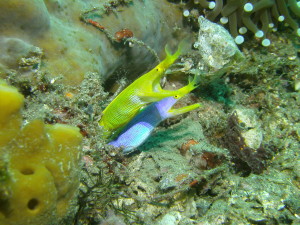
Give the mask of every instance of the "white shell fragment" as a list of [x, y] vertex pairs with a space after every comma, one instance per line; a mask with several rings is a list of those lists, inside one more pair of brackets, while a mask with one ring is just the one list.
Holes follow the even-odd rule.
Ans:
[[209, 70], [216, 71], [236, 61], [239, 61], [244, 58], [243, 54], [240, 51], [235, 42], [233, 38], [226, 29], [222, 26], [218, 24], [212, 22], [206, 19], [202, 16], [198, 16], [199, 29], [198, 40], [193, 46], [198, 49], [201, 56], [204, 62], [205, 66], [209, 67]]
[[245, 144], [249, 147], [254, 149], [258, 149], [262, 143], [263, 137], [261, 126], [257, 117], [255, 113], [255, 110], [241, 107], [239, 107], [235, 109], [239, 124], [242, 129], [241, 135], [242, 135], [245, 141]]

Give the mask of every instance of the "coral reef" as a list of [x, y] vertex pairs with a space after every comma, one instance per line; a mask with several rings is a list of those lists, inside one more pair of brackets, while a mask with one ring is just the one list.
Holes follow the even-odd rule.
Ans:
[[21, 128], [22, 122], [22, 118], [20, 112], [23, 102], [23, 96], [13, 87], [8, 85], [0, 80], [0, 106], [1, 110], [0, 117], [0, 164], [1, 176], [0, 180], [1, 184], [0, 193], [0, 225], [49, 224], [57, 224], [70, 215], [74, 213], [71, 203], [75, 200], [79, 183], [79, 173], [80, 145], [82, 138], [78, 128], [66, 125], [59, 124], [53, 125], [46, 125], [40, 120], [31, 121]]
[[[65, 225], [112, 224], [299, 224], [300, 146], [299, 39], [284, 22], [273, 22], [259, 41], [270, 39], [272, 43], [268, 48], [262, 48], [252, 35], [237, 34], [249, 40], [238, 50], [231, 37], [221, 31], [222, 27], [203, 19], [200, 14], [215, 21], [223, 17], [222, 13], [241, 1], [220, 1], [225, 5], [220, 8], [219, 0], [208, 9], [198, 0], [164, 1], [136, 0], [75, 0], [71, 2], [59, 0], [32, 1], [26, 0], [0, 2], [0, 49], [1, 77], [5, 77], [8, 83], [18, 88], [22, 95], [15, 89], [1, 82], [0, 91], [5, 97], [0, 94], [0, 225], [30, 224], [35, 225], [60, 223]], [[176, 46], [185, 34], [190, 38], [188, 52], [184, 52], [166, 73], [171, 75], [162, 80], [161, 86], [166, 90], [174, 90], [182, 88], [189, 75], [201, 75], [201, 90], [189, 94], [173, 108], [200, 102], [202, 106], [186, 115], [166, 120], [153, 131], [153, 135], [133, 154], [124, 156], [121, 151], [105, 144], [103, 132], [98, 123], [102, 111], [121, 90], [139, 75], [154, 67], [154, 62], [164, 57], [162, 52], [166, 42], [171, 42], [170, 47]], [[242, 4], [231, 14], [247, 16], [261, 30], [267, 26], [262, 21], [263, 15], [270, 13], [270, 8], [260, 8], [258, 4], [269, 2], [263, 0], [249, 1], [255, 4], [252, 12], [244, 14]], [[78, 148], [75, 142], [79, 143], [81, 138], [77, 128], [55, 123], [71, 124], [78, 127], [83, 137], [82, 164], [78, 167]], [[287, 9], [293, 20], [300, 16], [292, 10], [298, 7], [295, 1], [290, 0]], [[213, 19], [210, 12], [221, 8], [221, 12]], [[246, 25], [242, 20], [237, 22], [236, 29]], [[241, 51], [244, 56], [243, 64], [237, 59]], [[229, 26], [234, 25], [234, 20], [228, 14]], [[276, 8], [280, 1], [270, 1]], [[284, 32], [271, 32], [275, 27]], [[82, 173], [79, 187], [78, 173]], [[19, 113], [23, 100], [25, 107]], [[67, 85], [81, 82], [79, 86]], [[64, 84], [58, 76], [66, 79]], [[226, 48], [230, 42], [231, 49]]]

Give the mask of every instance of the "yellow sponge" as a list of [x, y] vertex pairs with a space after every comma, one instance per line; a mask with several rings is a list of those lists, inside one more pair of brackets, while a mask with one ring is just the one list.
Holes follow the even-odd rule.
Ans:
[[19, 111], [23, 104], [24, 97], [18, 92], [16, 88], [11, 87], [1, 80], [0, 81], [0, 121], [0, 147], [4, 146], [5, 145], [12, 139], [16, 132], [19, 128], [21, 123], [21, 117]]
[[23, 102], [23, 97], [15, 88], [8, 86], [4, 83], [0, 82], [0, 160], [0, 225], [32, 225], [55, 224], [65, 217], [71, 209], [71, 203], [76, 195], [79, 184], [79, 173], [80, 145], [82, 138], [78, 128], [66, 125], [57, 124], [55, 125], [46, 125], [40, 120], [36, 120], [29, 123], [21, 129], [21, 117], [19, 111]]

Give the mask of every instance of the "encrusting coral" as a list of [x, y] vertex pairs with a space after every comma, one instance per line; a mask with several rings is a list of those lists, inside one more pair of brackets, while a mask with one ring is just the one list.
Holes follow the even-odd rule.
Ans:
[[22, 128], [22, 118], [20, 112], [24, 98], [15, 88], [8, 85], [4, 82], [0, 80], [0, 188], [0, 225], [30, 225], [57, 224], [63, 219], [72, 214], [72, 202], [76, 196], [79, 183], [79, 168], [80, 153], [79, 149], [82, 138], [78, 128], [66, 125], [59, 124], [53, 125], [46, 125], [40, 120], [31, 121]]

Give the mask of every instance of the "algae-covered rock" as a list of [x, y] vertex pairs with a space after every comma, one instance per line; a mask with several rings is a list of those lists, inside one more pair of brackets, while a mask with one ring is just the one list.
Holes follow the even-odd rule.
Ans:
[[2, 82], [0, 86], [0, 164], [0, 225], [31, 225], [56, 224], [67, 216], [72, 209], [71, 204], [76, 196], [79, 183], [79, 165], [80, 153], [79, 149], [82, 138], [79, 129], [71, 126], [58, 124], [54, 125], [46, 125], [40, 120], [33, 121], [22, 127], [22, 123], [21, 116], [19, 111], [23, 103], [23, 96], [14, 88]]
[[48, 29], [50, 25], [50, 19], [49, 14], [44, 1], [36, 0], [12, 0], [8, 1], [0, 1], [0, 22], [1, 20], [0, 28], [2, 35], [3, 33], [12, 34], [9, 32], [16, 32], [14, 31], [26, 33], [30, 35], [35, 36]]

